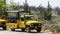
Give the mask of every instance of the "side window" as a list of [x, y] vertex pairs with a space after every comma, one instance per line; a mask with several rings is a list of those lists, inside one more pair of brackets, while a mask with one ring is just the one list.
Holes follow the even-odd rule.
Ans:
[[24, 21], [24, 18], [21, 18], [21, 21]]

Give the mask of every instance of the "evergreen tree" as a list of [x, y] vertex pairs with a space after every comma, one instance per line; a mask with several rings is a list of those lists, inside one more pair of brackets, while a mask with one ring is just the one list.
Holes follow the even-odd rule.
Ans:
[[51, 17], [52, 13], [51, 10], [52, 10], [50, 5], [48, 0], [48, 6], [47, 10], [45, 14], [45, 18], [43, 19], [47, 20], [51, 20], [51, 19], [52, 15]]

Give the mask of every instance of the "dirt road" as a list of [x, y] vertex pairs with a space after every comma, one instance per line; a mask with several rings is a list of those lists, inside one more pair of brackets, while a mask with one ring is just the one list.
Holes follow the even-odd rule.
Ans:
[[13, 32], [14, 31], [8, 30], [4, 30], [0, 29], [0, 34], [50, 34], [48, 33], [42, 33], [44, 32], [39, 33], [35, 32], [37, 31], [33, 31], [29, 33], [23, 32], [21, 30], [17, 30]]

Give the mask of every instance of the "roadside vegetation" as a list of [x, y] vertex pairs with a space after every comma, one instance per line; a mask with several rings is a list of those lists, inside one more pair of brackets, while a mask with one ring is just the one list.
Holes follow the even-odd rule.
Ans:
[[47, 32], [53, 34], [60, 34], [60, 16], [56, 16], [52, 17], [52, 20], [43, 20], [43, 23], [42, 32]]

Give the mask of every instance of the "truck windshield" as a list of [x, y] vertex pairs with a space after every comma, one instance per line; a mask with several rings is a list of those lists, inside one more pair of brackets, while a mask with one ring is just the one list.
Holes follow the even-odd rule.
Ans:
[[32, 16], [27, 16], [26, 15], [25, 20], [33, 20], [36, 19]]

